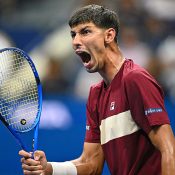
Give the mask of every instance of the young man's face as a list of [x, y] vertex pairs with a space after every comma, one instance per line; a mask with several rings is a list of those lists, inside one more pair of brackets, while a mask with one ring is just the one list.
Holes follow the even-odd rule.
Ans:
[[105, 39], [104, 41], [105, 34], [105, 30], [97, 27], [96, 25], [91, 22], [89, 23], [80, 24], [72, 28], [71, 27], [72, 44], [76, 54], [79, 55], [82, 61], [84, 66], [88, 72], [96, 72], [103, 68], [104, 63], [105, 51]]

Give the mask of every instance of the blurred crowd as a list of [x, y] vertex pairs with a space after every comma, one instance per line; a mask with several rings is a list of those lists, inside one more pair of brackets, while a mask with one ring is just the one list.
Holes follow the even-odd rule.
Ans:
[[4, 30], [4, 26], [8, 26], [16, 28], [29, 28], [36, 27], [44, 33], [43, 31], [47, 31], [43, 37], [42, 42], [38, 43], [32, 42], [32, 47], [29, 52], [35, 63], [39, 72], [42, 81], [44, 94], [66, 94], [75, 95], [81, 98], [86, 99], [91, 85], [101, 80], [101, 77], [97, 74], [90, 74], [86, 72], [77, 56], [73, 53], [69, 28], [67, 23], [72, 11], [81, 6], [94, 3], [108, 7], [118, 13], [120, 21], [119, 45], [125, 57], [132, 59], [137, 63], [146, 68], [157, 80], [164, 90], [166, 96], [169, 97], [173, 102], [175, 99], [175, 17], [175, 0], [115, 0], [72, 0], [68, 1], [58, 0], [24, 0], [0, 0], [0, 27], [3, 26], [0, 32], [0, 48], [12, 46], [18, 46], [8, 33]]

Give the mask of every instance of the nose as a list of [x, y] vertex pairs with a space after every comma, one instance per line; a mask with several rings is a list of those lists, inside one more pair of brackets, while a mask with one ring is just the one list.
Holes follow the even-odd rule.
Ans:
[[81, 40], [79, 35], [77, 33], [72, 40], [73, 49], [75, 50], [79, 47], [81, 46]]

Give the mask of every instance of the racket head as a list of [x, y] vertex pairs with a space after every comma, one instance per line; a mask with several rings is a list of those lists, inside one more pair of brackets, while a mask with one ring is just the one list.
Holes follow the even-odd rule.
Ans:
[[12, 131], [19, 132], [27, 132], [31, 130], [38, 124], [39, 124], [42, 107], [42, 89], [38, 73], [33, 62], [26, 52], [20, 49], [11, 47], [12, 48], [5, 48], [0, 51], [0, 118], [5, 125]]

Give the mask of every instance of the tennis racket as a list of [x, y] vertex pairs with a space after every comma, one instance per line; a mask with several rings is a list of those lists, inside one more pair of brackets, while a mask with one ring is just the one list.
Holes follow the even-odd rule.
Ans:
[[42, 89], [40, 81], [39, 76], [36, 69], [34, 64], [29, 56], [23, 51], [17, 48], [5, 48], [0, 51], [0, 119], [13, 135], [16, 139], [22, 148], [27, 151], [31, 151], [31, 148], [27, 147], [23, 136], [25, 132], [26, 136], [29, 131], [34, 131], [32, 135], [33, 139], [31, 145], [33, 153], [37, 149], [38, 145], [38, 131], [41, 112], [42, 106]]

